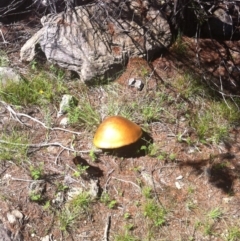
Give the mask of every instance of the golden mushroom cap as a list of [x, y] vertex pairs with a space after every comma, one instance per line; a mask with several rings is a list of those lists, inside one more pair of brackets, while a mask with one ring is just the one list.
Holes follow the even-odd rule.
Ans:
[[141, 127], [129, 120], [121, 116], [111, 116], [107, 118], [100, 124], [100, 125], [97, 130], [94, 137], [93, 143], [97, 148], [108, 149], [112, 149], [121, 147], [132, 144], [133, 143], [140, 139], [142, 135], [142, 131]]

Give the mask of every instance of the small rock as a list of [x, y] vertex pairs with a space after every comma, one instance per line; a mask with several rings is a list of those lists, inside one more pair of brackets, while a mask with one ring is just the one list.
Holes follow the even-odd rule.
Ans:
[[176, 180], [180, 180], [184, 178], [183, 177], [181, 174], [180, 176], [176, 177]]
[[77, 106], [78, 101], [77, 100], [74, 96], [66, 94], [64, 95], [63, 96], [60, 104], [60, 108], [58, 113], [57, 116], [58, 117], [62, 116], [62, 115], [67, 113], [67, 109], [73, 106]]
[[183, 184], [179, 182], [175, 182], [175, 185], [177, 189], [182, 189], [182, 188], [184, 184]]
[[2, 86], [8, 85], [6, 84], [11, 81], [11, 82], [18, 83], [21, 79], [20, 77], [12, 68], [8, 67], [0, 67], [0, 82]]
[[136, 82], [134, 78], [130, 78], [128, 81], [128, 85], [134, 87], [135, 83]]
[[231, 202], [233, 199], [233, 197], [226, 197], [222, 199], [223, 203], [227, 204]]
[[8, 212], [7, 215], [8, 222], [12, 224], [16, 223], [17, 221], [16, 217], [12, 214]]
[[41, 238], [41, 241], [54, 241], [53, 237], [50, 233], [50, 235], [46, 235], [46, 236]]
[[154, 187], [154, 185], [152, 177], [148, 172], [144, 171], [142, 171], [141, 174], [143, 178], [147, 185], [152, 186], [150, 187]]
[[69, 118], [67, 117], [65, 117], [61, 119], [60, 124], [60, 125], [65, 127], [66, 126], [67, 126], [69, 122]]
[[59, 192], [56, 194], [56, 198], [55, 198], [52, 200], [53, 204], [57, 204], [61, 205], [64, 201], [64, 193], [63, 192]]
[[74, 187], [72, 188], [68, 191], [67, 198], [68, 201], [72, 200], [73, 198], [82, 193], [83, 193], [83, 189], [80, 187]]
[[93, 198], [96, 198], [97, 197], [99, 193], [99, 189], [98, 180], [94, 180], [90, 179], [89, 193], [88, 191], [89, 195]]
[[143, 89], [144, 85], [145, 84], [141, 81], [143, 80], [136, 80], [135, 87], [140, 91]]

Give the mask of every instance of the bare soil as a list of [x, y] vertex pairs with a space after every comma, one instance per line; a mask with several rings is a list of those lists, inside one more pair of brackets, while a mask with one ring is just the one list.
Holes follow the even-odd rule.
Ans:
[[[32, 164], [44, 163], [44, 174], [40, 186], [43, 198], [40, 202], [30, 201], [29, 194], [33, 182], [29, 169], [29, 163], [23, 160], [20, 165], [10, 161], [0, 160], [0, 218], [5, 228], [10, 231], [16, 240], [32, 241], [37, 240], [68, 240], [98, 241], [103, 239], [106, 227], [108, 227], [108, 240], [114, 240], [117, 234], [125, 234], [127, 225], [133, 227], [128, 232], [142, 240], [227, 240], [227, 232], [232, 227], [239, 227], [240, 223], [240, 160], [240, 142], [239, 129], [236, 125], [231, 131], [229, 141], [218, 144], [199, 144], [193, 147], [177, 139], [177, 134], [185, 132], [187, 125], [176, 108], [175, 123], [154, 122], [149, 124], [148, 129], [152, 142], [161, 147], [161, 153], [167, 153], [166, 157], [160, 161], [155, 155], [151, 156], [141, 151], [138, 155], [130, 152], [136, 147], [125, 148], [119, 153], [98, 153], [94, 163], [85, 151], [92, 148], [93, 133], [69, 127], [64, 130], [48, 130], [32, 119], [25, 118], [25, 125], [20, 124], [2, 105], [0, 114], [1, 122], [1, 129], [11, 131], [13, 126], [27, 132], [32, 144], [55, 143], [46, 147], [30, 147], [28, 157]], [[122, 85], [123, 91], [133, 98], [137, 90], [127, 86], [127, 81], [130, 77], [141, 78], [144, 74], [144, 70], [154, 71], [140, 94], [155, 90], [163, 85], [168, 86], [169, 93], [174, 99], [181, 98], [171, 84], [173, 80], [177, 75], [189, 72], [201, 77], [204, 84], [209, 84], [209, 88], [218, 89], [218, 94], [224, 96], [232, 94], [237, 95], [239, 91], [239, 73], [230, 69], [240, 64], [239, 41], [224, 41], [220, 42], [210, 39], [197, 39], [184, 37], [180, 47], [175, 45], [149, 64], [145, 60], [134, 59], [130, 60], [125, 72], [116, 80]], [[66, 232], [60, 230], [59, 214], [67, 201], [69, 191], [77, 187], [87, 187], [92, 180], [98, 181], [99, 195], [105, 190], [117, 204], [112, 208], [95, 198], [88, 213], [83, 215], [80, 213], [76, 223]], [[8, 51], [11, 65], [25, 74], [26, 65], [19, 63], [19, 47], [34, 30], [29, 23], [20, 22], [19, 26], [15, 25], [1, 27], [7, 43], [1, 42], [1, 48]], [[160, 227], [154, 226], [150, 220], [144, 216], [143, 207], [147, 201], [142, 192], [144, 186], [151, 186], [153, 199], [167, 211], [165, 224]], [[27, 114], [32, 117], [44, 122], [44, 113], [35, 106], [23, 108], [15, 111]], [[78, 178], [72, 176], [78, 163], [90, 166], [87, 173]], [[49, 106], [51, 113], [51, 119], [54, 127], [59, 127], [60, 120], [57, 116], [57, 112], [54, 106]], [[208, 218], [207, 214], [215, 208], [219, 208], [223, 214], [217, 221]], [[16, 218], [11, 222], [10, 215], [13, 210], [17, 210], [24, 216]], [[68, 186], [67, 190], [59, 191], [59, 185]], [[77, 154], [66, 149], [62, 146], [78, 150]], [[55, 201], [60, 192], [63, 198], [59, 201]], [[211, 233], [206, 232], [207, 226], [211, 226]], [[13, 44], [12, 37], [20, 40]], [[46, 208], [46, 201], [50, 202], [50, 208]], [[174, 158], [169, 158], [170, 154], [174, 154]], [[66, 130], [78, 132], [74, 134]], [[94, 97], [98, 102], [98, 95]], [[179, 52], [181, 46], [185, 47]], [[129, 217], [123, 216], [127, 213]]]

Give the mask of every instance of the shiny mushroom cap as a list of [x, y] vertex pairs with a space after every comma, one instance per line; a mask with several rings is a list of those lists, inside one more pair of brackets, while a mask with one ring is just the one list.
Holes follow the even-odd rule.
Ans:
[[129, 120], [123, 117], [119, 116], [113, 116], [106, 118], [100, 125], [95, 134], [93, 142], [94, 144], [97, 148], [106, 149], [113, 149], [118, 148], [129, 145], [136, 142], [138, 140], [139, 140], [142, 135], [142, 131], [141, 127]]

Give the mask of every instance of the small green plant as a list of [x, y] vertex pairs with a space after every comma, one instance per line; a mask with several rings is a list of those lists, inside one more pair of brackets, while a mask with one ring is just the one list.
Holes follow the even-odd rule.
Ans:
[[112, 209], [116, 207], [117, 203], [117, 201], [116, 200], [112, 200], [108, 203], [107, 207], [108, 205], [108, 208]]
[[[50, 78], [45, 72], [33, 77], [32, 81], [22, 80], [18, 82], [9, 81], [5, 86], [1, 88], [0, 97], [6, 102], [15, 105], [25, 105], [32, 104], [45, 105], [52, 102], [57, 99], [60, 94], [65, 90], [60, 82]], [[61, 86], [61, 88], [58, 87]]]
[[161, 207], [153, 200], [148, 200], [143, 206], [143, 210], [144, 216], [150, 219], [156, 227], [159, 227], [165, 224], [166, 220], [166, 210], [162, 207]]
[[124, 212], [124, 219], [129, 219], [131, 217], [130, 213], [126, 212], [125, 214]]
[[140, 240], [136, 237], [130, 234], [126, 231], [124, 234], [119, 234], [114, 237], [114, 241], [138, 241]]
[[176, 159], [176, 154], [174, 153], [170, 153], [169, 157], [170, 161], [175, 161]]
[[95, 151], [92, 149], [91, 151], [90, 149], [89, 156], [90, 157], [92, 162], [95, 162], [97, 158]]
[[186, 54], [187, 48], [187, 46], [182, 39], [181, 33], [178, 33], [178, 35], [173, 45], [172, 50], [177, 54], [182, 56]]
[[68, 186], [61, 183], [57, 183], [56, 186], [57, 184], [57, 192], [64, 192], [70, 188]]
[[48, 202], [47, 200], [43, 207], [44, 210], [46, 210], [50, 209], [51, 205], [51, 203], [48, 199]]
[[191, 200], [190, 200], [186, 202], [186, 206], [187, 210], [192, 211], [195, 209], [196, 209], [197, 206], [196, 203]]
[[84, 166], [80, 164], [77, 165], [77, 169], [74, 173], [73, 176], [75, 177], [79, 177], [86, 172], [86, 170], [90, 167], [88, 166]]
[[213, 226], [214, 226], [212, 222], [207, 221], [207, 222], [204, 223], [203, 227], [203, 231], [204, 235], [208, 235], [206, 236], [213, 235], [214, 234], [213, 230]]
[[107, 206], [108, 206], [108, 208], [112, 209], [116, 207], [117, 203], [117, 201], [113, 199], [111, 199], [108, 193], [104, 192], [103, 192], [101, 196], [100, 201], [103, 203]]
[[29, 139], [27, 135], [21, 131], [13, 129], [12, 128], [11, 132], [6, 132], [6, 134], [3, 130], [1, 134], [0, 132], [0, 159], [3, 160], [10, 161], [10, 160], [15, 162], [19, 164], [28, 159], [27, 154], [28, 149]]
[[140, 150], [142, 150], [146, 153], [144, 154], [151, 156], [149, 157], [154, 157], [158, 155], [159, 151], [159, 150], [158, 146], [154, 143], [153, 144], [145, 145], [141, 146]]
[[29, 193], [29, 199], [34, 202], [40, 202], [44, 199], [43, 198], [41, 194], [34, 191], [33, 191]]
[[85, 212], [89, 211], [89, 208], [92, 202], [92, 200], [88, 192], [82, 192], [71, 199], [68, 203], [68, 205], [69, 209], [77, 212]]
[[210, 219], [216, 220], [222, 217], [223, 213], [220, 209], [221, 208], [216, 207], [218, 208], [215, 208], [211, 210], [207, 213], [207, 217], [212, 218]]
[[58, 218], [60, 225], [60, 230], [64, 231], [65, 232], [70, 232], [74, 227], [77, 221], [78, 220], [82, 218], [87, 214], [89, 213], [90, 209], [90, 205], [92, 204], [92, 200], [90, 196], [87, 192], [83, 192], [75, 196], [69, 201], [68, 201], [63, 209], [58, 214]]
[[33, 179], [33, 180], [37, 180], [41, 179], [43, 175], [43, 170], [44, 164], [43, 162], [38, 165], [40, 166], [32, 166], [32, 164], [29, 168], [30, 170], [30, 174]]
[[229, 228], [227, 233], [224, 239], [226, 241], [239, 241], [240, 239], [240, 232], [239, 227], [235, 226]]
[[2, 51], [0, 51], [0, 67], [5, 67], [9, 65], [9, 61], [8, 57], [6, 53]]
[[152, 197], [152, 188], [147, 186], [145, 187], [143, 187], [142, 192], [144, 197], [148, 199], [151, 199]]
[[59, 226], [60, 230], [66, 232], [70, 232], [76, 222], [77, 217], [78, 219], [79, 214], [77, 212], [73, 212], [66, 207], [58, 214]]
[[229, 131], [232, 125], [239, 117], [239, 112], [234, 105], [230, 103], [226, 104], [223, 100], [211, 100], [208, 105], [204, 104], [200, 107], [199, 112], [192, 116], [190, 124], [195, 129], [200, 141], [204, 143], [210, 142], [213, 143], [220, 143], [218, 142], [228, 139]]
[[88, 98], [87, 95], [83, 93], [83, 97], [82, 95], [80, 100], [79, 98], [79, 105], [77, 106], [71, 107], [67, 109], [68, 113], [69, 123], [74, 126], [83, 126], [87, 128], [87, 129], [91, 129], [97, 126], [100, 122], [100, 115], [98, 112], [91, 103]]

